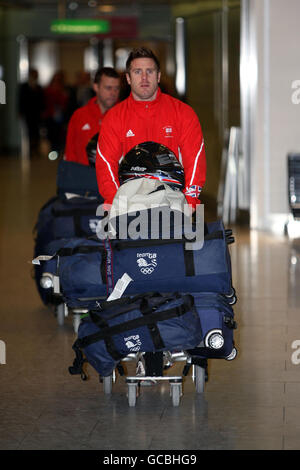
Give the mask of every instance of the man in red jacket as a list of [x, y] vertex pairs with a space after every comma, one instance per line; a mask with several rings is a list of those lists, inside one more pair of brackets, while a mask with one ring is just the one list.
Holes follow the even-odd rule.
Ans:
[[131, 89], [131, 95], [108, 112], [103, 121], [99, 136], [96, 161], [96, 170], [99, 189], [104, 198], [106, 203], [111, 204], [119, 185], [118, 174], [119, 161], [132, 147], [146, 141], [153, 141], [165, 145], [173, 151], [183, 166], [185, 174], [185, 187], [184, 192], [188, 203], [194, 208], [200, 202], [199, 195], [205, 182], [206, 166], [204, 142], [201, 127], [197, 115], [190, 106], [162, 92], [159, 87], [160, 77], [160, 66], [158, 60], [151, 50], [141, 48], [132, 51], [127, 60], [126, 67], [126, 77]]
[[117, 72], [113, 68], [105, 67], [96, 72], [93, 85], [93, 89], [97, 96], [90, 99], [87, 104], [77, 109], [73, 114], [68, 125], [64, 158], [65, 160], [72, 161], [86, 165], [90, 165], [86, 151], [86, 147], [91, 138], [99, 132], [101, 123], [106, 111], [116, 104], [119, 98], [120, 86], [120, 78]]
[[[110, 110], [104, 118], [99, 135], [96, 160], [96, 171], [99, 191], [107, 204], [111, 204], [119, 186], [118, 171], [120, 159], [135, 145], [148, 141], [153, 141], [164, 145], [173, 151], [183, 166], [185, 175], [185, 187], [184, 191], [187, 202], [194, 208], [200, 203], [199, 196], [205, 181], [206, 166], [204, 142], [201, 127], [197, 115], [190, 106], [160, 91], [159, 84], [161, 75], [159, 61], [150, 49], [141, 48], [132, 51], [127, 60], [126, 67], [126, 77], [131, 89], [130, 96]], [[163, 357], [162, 352], [156, 353], [145, 353], [145, 376], [163, 376]]]

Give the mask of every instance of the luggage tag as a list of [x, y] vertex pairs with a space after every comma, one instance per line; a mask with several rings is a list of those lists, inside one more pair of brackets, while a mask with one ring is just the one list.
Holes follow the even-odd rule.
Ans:
[[43, 255], [39, 255], [39, 256], [33, 259], [31, 263], [36, 265], [40, 265], [40, 261], [47, 261], [53, 258], [54, 256]]
[[107, 301], [110, 301], [118, 299], [122, 296], [128, 285], [133, 279], [126, 273], [124, 273], [122, 277], [118, 280], [112, 292], [108, 298], [107, 297]]

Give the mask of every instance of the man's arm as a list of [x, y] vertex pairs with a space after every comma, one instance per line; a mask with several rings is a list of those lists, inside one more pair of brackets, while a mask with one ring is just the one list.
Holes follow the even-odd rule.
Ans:
[[200, 123], [196, 114], [190, 107], [186, 107], [182, 116], [182, 123], [180, 143], [180, 152], [185, 174], [185, 188], [184, 193], [188, 203], [194, 207], [200, 203], [199, 196], [204, 185], [206, 177], [206, 162], [204, 140]]
[[122, 146], [120, 140], [120, 134], [117, 130], [117, 124], [115, 120], [111, 119], [108, 112], [102, 122], [97, 145], [96, 165], [96, 173], [99, 191], [107, 204], [111, 204], [119, 186], [118, 171], [119, 165], [119, 161], [122, 155]]

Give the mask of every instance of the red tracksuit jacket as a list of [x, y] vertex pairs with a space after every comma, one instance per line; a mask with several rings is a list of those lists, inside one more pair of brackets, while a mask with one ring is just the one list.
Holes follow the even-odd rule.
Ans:
[[157, 97], [152, 101], [135, 101], [131, 93], [127, 99], [118, 104], [107, 113], [102, 123], [97, 147], [96, 170], [99, 191], [104, 198], [106, 203], [111, 204], [119, 185], [118, 172], [119, 161], [131, 148], [140, 143], [147, 141], [153, 141], [164, 145], [173, 151], [184, 167], [186, 186], [184, 192], [188, 203], [194, 206], [200, 202], [198, 198], [205, 181], [206, 170], [205, 149], [201, 127], [197, 115], [190, 106], [158, 90]]
[[73, 114], [69, 122], [67, 131], [66, 144], [64, 158], [65, 160], [72, 161], [86, 165], [90, 165], [88, 159], [86, 152], [86, 146], [92, 137], [99, 132], [101, 123], [104, 116], [101, 112], [99, 105], [97, 103], [97, 97], [94, 97], [89, 100], [87, 104], [77, 109]]

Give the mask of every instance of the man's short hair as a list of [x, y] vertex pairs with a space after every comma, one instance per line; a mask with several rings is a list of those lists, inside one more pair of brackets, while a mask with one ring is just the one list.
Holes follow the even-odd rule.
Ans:
[[136, 59], [141, 58], [148, 58], [153, 59], [156, 65], [157, 69], [157, 71], [160, 71], [160, 64], [158, 59], [151, 49], [149, 49], [145, 47], [139, 47], [141, 48], [136, 48], [132, 50], [127, 59], [126, 64], [126, 72], [129, 73], [130, 69], [131, 62]]
[[119, 75], [114, 68], [110, 67], [102, 67], [96, 71], [94, 78], [94, 82], [95, 84], [99, 84], [103, 75], [113, 78], [115, 78], [119, 79], [120, 77]]

